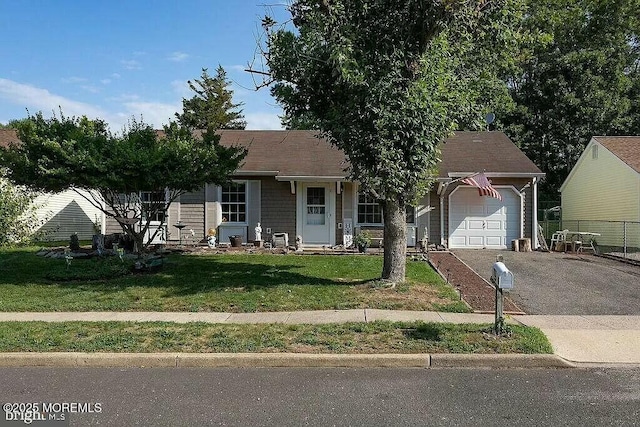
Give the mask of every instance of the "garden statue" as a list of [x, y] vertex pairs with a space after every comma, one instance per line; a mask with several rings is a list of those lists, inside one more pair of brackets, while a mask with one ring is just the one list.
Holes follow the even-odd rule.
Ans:
[[214, 228], [210, 228], [207, 233], [207, 239], [208, 247], [211, 248], [215, 248], [216, 246], [216, 231]]
[[296, 251], [301, 251], [302, 249], [302, 236], [298, 235], [297, 234], [295, 241], [295, 247]]
[[257, 225], [254, 230], [255, 232], [255, 240], [258, 241], [262, 241], [262, 228], [260, 222], [258, 222]]

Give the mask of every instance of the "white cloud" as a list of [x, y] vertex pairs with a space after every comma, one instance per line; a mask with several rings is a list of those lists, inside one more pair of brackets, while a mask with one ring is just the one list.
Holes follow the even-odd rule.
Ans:
[[128, 102], [124, 104], [130, 116], [138, 117], [141, 116], [145, 123], [149, 124], [156, 128], [159, 128], [175, 118], [175, 113], [179, 110], [180, 106], [175, 104], [169, 104], [153, 102]]
[[181, 62], [187, 59], [190, 55], [186, 53], [177, 51], [168, 55], [167, 60], [177, 62]]
[[103, 110], [92, 105], [72, 100], [52, 93], [45, 89], [40, 88], [6, 79], [0, 78], [0, 97], [14, 104], [27, 108], [33, 113], [37, 111], [42, 111], [45, 113], [58, 112], [61, 107], [65, 115], [74, 116], [78, 116], [85, 115], [91, 118], [99, 118], [106, 119], [106, 114]]
[[244, 115], [247, 122], [247, 130], [276, 130], [283, 129], [280, 119], [277, 114], [269, 113], [249, 113]]
[[121, 64], [123, 65], [125, 69], [132, 70], [139, 70], [142, 68], [140, 63], [136, 60], [120, 60]]
[[107, 85], [111, 83], [112, 81], [111, 79], [105, 78], [106, 79], [101, 79], [100, 81], [103, 85]]
[[245, 72], [245, 70], [249, 67], [246, 65], [232, 65], [228, 66], [223, 66], [224, 69], [238, 72]]
[[71, 76], [73, 77], [63, 78], [60, 80], [64, 83], [69, 83], [73, 84], [78, 83], [83, 83], [88, 81], [88, 79], [86, 78]]
[[115, 79], [118, 79], [122, 76], [118, 73], [113, 73], [112, 72], [111, 77]]
[[187, 82], [185, 81], [179, 80], [175, 80], [170, 83], [170, 84], [172, 88], [174, 93], [175, 93], [182, 98], [189, 98], [193, 96], [193, 95], [189, 86]]
[[82, 89], [91, 93], [96, 93], [100, 92], [100, 88], [92, 85], [82, 85], [81, 87]]
[[126, 94], [119, 94], [121, 95], [106, 98], [107, 101], [114, 102], [123, 102], [121, 103], [136, 101], [140, 99], [139, 95], [134, 94], [130, 94], [124, 93]]

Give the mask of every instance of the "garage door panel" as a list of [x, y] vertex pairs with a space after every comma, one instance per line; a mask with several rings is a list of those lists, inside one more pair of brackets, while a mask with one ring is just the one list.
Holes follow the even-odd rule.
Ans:
[[504, 245], [503, 238], [502, 236], [487, 236], [486, 239], [486, 246], [496, 246], [494, 247], [502, 246]]
[[481, 220], [468, 220], [467, 222], [469, 231], [470, 230], [482, 230], [484, 222]]
[[479, 196], [476, 188], [466, 187], [459, 187], [450, 197], [449, 216], [450, 220], [449, 227], [449, 247], [454, 248], [470, 247], [475, 248], [508, 248], [512, 239], [520, 238], [521, 226], [521, 204], [520, 199], [511, 189], [498, 189], [503, 197], [502, 201], [492, 198]]
[[468, 240], [467, 241], [467, 246], [471, 246], [482, 247], [484, 246], [484, 240], [485, 240], [483, 236], [469, 236]]
[[489, 230], [503, 230], [503, 222], [501, 221], [491, 220], [487, 220], [486, 223], [486, 229]]
[[451, 238], [450, 239], [450, 245], [454, 245], [452, 247], [468, 247], [465, 236], [455, 236]]

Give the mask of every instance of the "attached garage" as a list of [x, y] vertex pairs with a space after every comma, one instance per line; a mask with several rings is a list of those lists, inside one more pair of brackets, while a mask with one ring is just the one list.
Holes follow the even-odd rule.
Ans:
[[466, 186], [457, 186], [449, 196], [449, 248], [478, 248], [501, 249], [509, 248], [512, 240], [522, 237], [522, 225], [523, 209], [521, 196], [511, 187], [496, 188], [500, 193], [503, 200], [485, 196], [479, 196], [477, 188]]

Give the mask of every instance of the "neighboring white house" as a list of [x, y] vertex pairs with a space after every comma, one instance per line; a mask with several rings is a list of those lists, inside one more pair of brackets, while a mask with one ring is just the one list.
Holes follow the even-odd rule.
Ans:
[[[560, 189], [561, 194], [562, 218], [565, 228], [569, 223], [573, 228], [578, 220], [582, 224], [581, 228], [590, 228], [584, 231], [600, 232], [603, 236], [597, 239], [599, 243], [621, 246], [622, 235], [624, 222], [632, 222], [627, 227], [627, 235], [639, 240], [634, 230], [640, 220], [640, 136], [628, 136], [608, 137], [594, 136], [589, 143]], [[640, 242], [626, 242], [638, 247]], [[617, 242], [611, 240], [616, 238]]]
[[[94, 232], [94, 224], [99, 224], [100, 230], [104, 232], [105, 219], [103, 214], [100, 210], [93, 206], [84, 198], [72, 190], [68, 190], [55, 194], [44, 194], [37, 197], [34, 202], [38, 208], [36, 213], [39, 221], [42, 225], [36, 232], [42, 232], [47, 240], [69, 240], [70, 235], [77, 232], [80, 240], [90, 240]], [[6, 147], [11, 143], [19, 140], [14, 129], [0, 129], [0, 146]]]
[[[39, 222], [43, 224], [37, 231], [47, 240], [60, 241], [68, 240], [72, 234], [77, 233], [80, 240], [91, 240], [92, 236], [97, 231], [104, 233], [105, 227], [104, 213], [95, 207], [79, 194], [72, 190], [67, 190], [60, 193], [39, 195], [34, 202], [38, 208], [36, 212]], [[88, 192], [83, 193], [88, 196]]]

